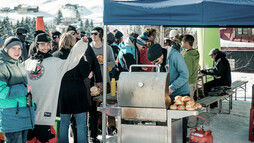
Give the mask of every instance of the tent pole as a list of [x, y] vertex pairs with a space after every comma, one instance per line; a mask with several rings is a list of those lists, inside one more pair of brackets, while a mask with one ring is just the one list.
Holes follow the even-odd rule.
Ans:
[[203, 31], [203, 58], [202, 61], [203, 59], [202, 63], [203, 69], [207, 68], [205, 66], [205, 29], [204, 27], [202, 33]]
[[161, 25], [160, 28], [160, 44], [163, 48], [164, 46], [164, 32], [163, 25]]
[[[103, 55], [103, 106], [104, 108], [106, 107], [106, 103], [107, 87], [107, 70], [108, 72], [107, 65], [107, 25], [104, 25], [104, 33], [103, 38], [104, 36], [103, 47], [104, 45], [103, 53], [104, 57]], [[102, 112], [102, 142], [105, 143], [106, 143], [106, 114]]]

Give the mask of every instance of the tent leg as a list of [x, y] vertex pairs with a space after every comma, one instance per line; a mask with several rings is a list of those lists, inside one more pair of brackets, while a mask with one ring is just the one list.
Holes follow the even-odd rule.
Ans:
[[[107, 59], [107, 55], [106, 57], [107, 53], [107, 25], [104, 25], [104, 33], [103, 38], [104, 36], [103, 46], [104, 44], [103, 55], [104, 55], [103, 58], [104, 58], [103, 61], [103, 106], [105, 109], [106, 105], [106, 101], [107, 87], [107, 61], [106, 63]], [[105, 143], [106, 143], [106, 114], [104, 113], [102, 113], [102, 142]]]

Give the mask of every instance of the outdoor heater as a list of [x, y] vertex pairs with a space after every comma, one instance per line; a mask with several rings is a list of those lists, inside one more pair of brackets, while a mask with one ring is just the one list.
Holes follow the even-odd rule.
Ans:
[[[121, 72], [118, 82], [118, 91], [117, 95], [118, 107], [113, 107], [107, 106], [106, 108], [98, 107], [98, 110], [105, 113], [110, 116], [117, 116], [118, 139], [118, 143], [182, 143], [182, 118], [187, 117], [193, 115], [198, 115], [198, 111], [190, 111], [170, 110], [167, 108], [171, 105], [171, 100], [169, 97], [169, 81], [170, 77], [168, 72], [131, 72], [132, 67], [141, 66], [139, 65], [135, 65], [130, 67], [130, 72]], [[136, 123], [124, 122], [121, 120], [133, 121]], [[153, 65], [142, 65], [148, 67], [155, 66]], [[135, 122], [139, 122], [138, 124]]]

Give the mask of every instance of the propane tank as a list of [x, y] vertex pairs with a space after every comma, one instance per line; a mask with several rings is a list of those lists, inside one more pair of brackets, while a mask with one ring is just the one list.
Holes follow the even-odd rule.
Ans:
[[[211, 130], [204, 131], [203, 125], [201, 125], [199, 130], [196, 128], [192, 128], [191, 131], [189, 138], [189, 143], [213, 143], [213, 139], [212, 132]], [[198, 117], [206, 121], [208, 126], [208, 124], [209, 124], [207, 120], [199, 116], [195, 116]]]

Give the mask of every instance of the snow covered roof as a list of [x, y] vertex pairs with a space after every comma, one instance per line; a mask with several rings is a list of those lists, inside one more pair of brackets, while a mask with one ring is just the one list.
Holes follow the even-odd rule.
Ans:
[[237, 42], [231, 41], [220, 39], [221, 47], [226, 47], [227, 48], [234, 47], [238, 47], [241, 48], [239, 47], [248, 48], [254, 48], [254, 43], [241, 42]]

